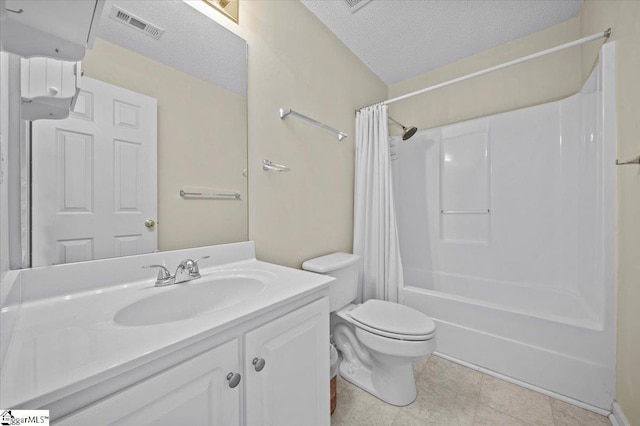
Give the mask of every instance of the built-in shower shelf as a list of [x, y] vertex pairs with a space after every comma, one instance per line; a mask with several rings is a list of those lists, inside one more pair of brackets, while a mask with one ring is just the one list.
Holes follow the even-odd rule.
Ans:
[[638, 156], [633, 159], [626, 161], [622, 161], [616, 160], [616, 165], [630, 165], [635, 164], [640, 165], [640, 156]]
[[479, 209], [475, 210], [440, 210], [441, 214], [485, 214], [490, 213], [490, 209]]

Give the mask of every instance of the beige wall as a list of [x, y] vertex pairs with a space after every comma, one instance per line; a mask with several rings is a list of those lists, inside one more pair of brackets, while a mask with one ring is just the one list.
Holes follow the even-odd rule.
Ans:
[[[240, 35], [249, 43], [249, 238], [256, 242], [257, 254], [260, 259], [298, 268], [308, 258], [334, 251], [352, 251], [354, 149], [355, 133], [354, 109], [385, 99], [388, 87], [348, 50], [345, 46], [298, 1], [241, 1], [240, 6], [240, 22], [238, 26], [223, 17], [218, 22]], [[339, 142], [333, 135], [294, 118], [280, 119], [277, 112], [281, 107], [294, 109], [349, 134], [346, 140]], [[261, 165], [263, 158], [287, 165], [293, 170], [289, 173], [262, 172]]]
[[[246, 126], [246, 98], [242, 96], [106, 41], [98, 39], [83, 61], [84, 75], [156, 98], [158, 102], [158, 215], [159, 249], [166, 250], [247, 240], [247, 179], [241, 174], [246, 167], [247, 143]], [[241, 193], [241, 200], [184, 200], [179, 195], [179, 190], [186, 186], [208, 187], [216, 189], [236, 190]]]
[[[525, 107], [556, 100], [576, 92], [581, 88], [580, 67], [580, 48], [573, 48], [437, 90], [392, 104], [389, 111], [391, 116], [406, 126], [417, 126], [420, 130], [478, 117]], [[493, 66], [580, 38], [580, 20], [576, 18], [544, 30], [395, 84], [389, 87], [389, 97], [394, 97]], [[389, 129], [398, 134], [398, 127], [393, 125]]]
[[[618, 305], [616, 375], [615, 397], [631, 425], [640, 425], [640, 337], [640, 165], [617, 166], [617, 199], [618, 240], [617, 251], [618, 266], [617, 277]], [[612, 27], [612, 41], [616, 41], [616, 65], [617, 138], [618, 158], [622, 160], [640, 156], [640, 1], [592, 1], [586, 0], [581, 11], [581, 31], [584, 36]], [[587, 74], [597, 57], [597, 50], [591, 45], [583, 50], [583, 75]]]

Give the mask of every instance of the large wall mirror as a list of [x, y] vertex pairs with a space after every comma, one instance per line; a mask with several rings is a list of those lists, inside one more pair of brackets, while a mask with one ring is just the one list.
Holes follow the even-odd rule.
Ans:
[[[26, 266], [34, 267], [247, 240], [247, 67], [246, 42], [182, 0], [130, 1], [106, 1], [95, 42], [82, 61], [81, 91], [70, 117], [62, 120], [37, 120], [26, 126], [22, 155], [28, 155], [30, 161], [21, 161], [20, 181], [20, 208], [10, 208], [20, 214], [19, 230], [14, 236], [10, 250]], [[31, 188], [26, 203], [25, 188]]]

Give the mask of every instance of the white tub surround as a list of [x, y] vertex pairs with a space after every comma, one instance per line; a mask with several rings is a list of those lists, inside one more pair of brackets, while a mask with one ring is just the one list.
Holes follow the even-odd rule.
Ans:
[[608, 411], [613, 400], [615, 345], [615, 271], [614, 264], [615, 218], [615, 45], [609, 42], [602, 47], [599, 63], [579, 94], [558, 101], [422, 131], [405, 143], [399, 143], [394, 167], [400, 243], [406, 282], [401, 293], [403, 302], [431, 316], [438, 325], [438, 352]]
[[[240, 243], [65, 265], [22, 271], [12, 287], [20, 286], [22, 303], [5, 306], [1, 315], [14, 315], [11, 338], [2, 360], [1, 407], [49, 409], [54, 420], [75, 412], [63, 420], [61, 424], [82, 424], [82, 408], [155, 374], [173, 374], [171, 367], [197, 355], [212, 350], [226, 342], [234, 341], [220, 356], [236, 363], [244, 357], [265, 356], [266, 348], [261, 355], [245, 353], [250, 347], [259, 348], [256, 339], [270, 333], [251, 337], [251, 330], [270, 322], [279, 330], [287, 330], [288, 325], [279, 323], [282, 318], [303, 311], [303, 306], [313, 306], [313, 327], [316, 331], [305, 344], [317, 343], [327, 348], [319, 350], [317, 371], [325, 371], [326, 383], [313, 393], [326, 390], [326, 405], [321, 397], [318, 410], [325, 406], [328, 420], [328, 286], [332, 278], [262, 262], [255, 259], [253, 242]], [[150, 296], [175, 293], [175, 304], [181, 304], [180, 294], [191, 286], [215, 285], [216, 281], [206, 281], [221, 276], [248, 277], [264, 284], [258, 291], [238, 301], [230, 301], [218, 310], [199, 312], [189, 318], [150, 325], [132, 326], [118, 312]], [[156, 270], [141, 269], [141, 265], [165, 263], [172, 272], [181, 260], [206, 255], [211, 258], [201, 262], [201, 279], [160, 288], [154, 286]], [[236, 398], [237, 412], [225, 418], [232, 423], [252, 416], [257, 422], [255, 407], [252, 412], [240, 410], [240, 395], [250, 372], [250, 363], [236, 367], [243, 378]], [[91, 415], [101, 415], [114, 408], [120, 410], [116, 397], [97, 404]], [[266, 366], [274, 370], [278, 363], [269, 358]], [[252, 385], [252, 392], [259, 392], [260, 385]], [[301, 317], [297, 320], [301, 325], [306, 319]], [[195, 360], [193, 365], [207, 365]]]
[[9, 346], [20, 307], [20, 292], [19, 285], [20, 275], [19, 271], [8, 271], [6, 275], [0, 281], [0, 316], [0, 378], [4, 377], [3, 371], [1, 370], [2, 364]]

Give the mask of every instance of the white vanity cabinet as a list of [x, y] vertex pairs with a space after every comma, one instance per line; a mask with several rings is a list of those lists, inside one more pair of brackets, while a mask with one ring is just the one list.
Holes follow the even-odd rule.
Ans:
[[231, 426], [243, 424], [261, 426], [328, 426], [330, 422], [329, 399], [329, 304], [326, 296], [296, 308], [280, 309], [278, 313], [264, 314], [238, 327], [233, 339], [106, 397], [53, 423], [62, 426], [107, 425], [218, 425]]
[[54, 424], [67, 426], [106, 425], [174, 425], [231, 426], [240, 424], [240, 386], [231, 387], [227, 378], [228, 372], [239, 372], [238, 351], [238, 343], [237, 339], [195, 357], [117, 393], [69, 416]]
[[328, 300], [324, 298], [251, 331], [245, 335], [246, 421], [247, 425], [271, 425], [275, 426], [298, 425], [330, 425], [329, 352], [329, 322], [326, 315], [328, 308]]

